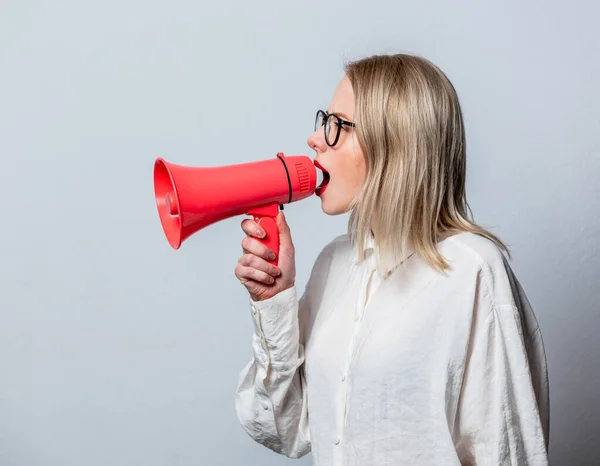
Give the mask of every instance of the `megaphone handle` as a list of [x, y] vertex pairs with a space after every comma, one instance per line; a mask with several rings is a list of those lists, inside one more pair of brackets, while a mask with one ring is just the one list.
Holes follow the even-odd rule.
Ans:
[[274, 252], [276, 255], [275, 259], [268, 262], [276, 266], [278, 265], [280, 241], [279, 240], [279, 231], [275, 219], [278, 214], [278, 204], [274, 204], [263, 207], [254, 209], [247, 213], [253, 216], [255, 222], [258, 223], [265, 232], [265, 238], [256, 238]]
[[262, 217], [255, 216], [254, 219], [261, 227], [265, 232], [265, 238], [258, 238], [259, 241], [264, 244], [273, 251], [274, 251], [276, 255], [275, 259], [269, 262], [277, 267], [279, 255], [279, 233], [277, 225], [275, 219], [271, 217], [266, 216]]

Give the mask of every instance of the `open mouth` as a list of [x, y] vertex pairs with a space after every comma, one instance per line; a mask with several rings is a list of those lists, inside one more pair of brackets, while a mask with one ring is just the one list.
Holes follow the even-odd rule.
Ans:
[[330, 176], [327, 170], [325, 170], [315, 159], [314, 163], [315, 167], [316, 167], [321, 170], [322, 174], [322, 180], [320, 184], [316, 187], [315, 193], [317, 196], [321, 196], [325, 190], [330, 180]]

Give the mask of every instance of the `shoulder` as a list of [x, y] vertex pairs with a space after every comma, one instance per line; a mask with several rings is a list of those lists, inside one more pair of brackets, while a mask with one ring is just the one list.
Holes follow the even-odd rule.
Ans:
[[504, 255], [499, 247], [492, 241], [482, 236], [469, 232], [465, 232], [450, 237], [441, 243], [442, 253], [449, 256], [451, 260], [458, 261], [476, 268], [492, 267], [493, 268], [504, 267], [505, 259]]
[[328, 274], [332, 266], [336, 269], [344, 265], [346, 261], [350, 260], [352, 254], [349, 236], [347, 233], [335, 237], [327, 243], [324, 246], [319, 253], [313, 266], [312, 274], [316, 273], [321, 275], [325, 273]]
[[459, 270], [470, 270], [478, 272], [481, 271], [485, 273], [505, 273], [508, 265], [506, 258], [499, 246], [489, 239], [485, 237], [469, 232], [464, 232], [450, 237], [438, 244], [438, 248], [441, 254], [449, 261], [452, 268]]
[[329, 261], [347, 257], [351, 256], [351, 248], [349, 235], [346, 233], [335, 237], [326, 244], [321, 251], [317, 260], [321, 260], [328, 259]]
[[475, 307], [482, 311], [487, 310], [486, 315], [499, 319], [506, 319], [510, 322], [516, 321], [528, 345], [534, 344], [534, 338], [542, 338], [538, 334], [539, 326], [536, 315], [525, 291], [503, 252], [494, 242], [482, 236], [471, 233], [462, 233], [447, 239], [440, 244], [440, 252], [449, 260], [452, 270], [449, 275], [456, 277], [456, 287], [465, 285], [464, 289], [470, 290], [470, 294], [475, 302]]
[[348, 235], [344, 234], [334, 238], [326, 244], [319, 253], [312, 267], [303, 298], [303, 302], [308, 303], [307, 307], [316, 311], [316, 304], [324, 294], [327, 287], [335, 283], [341, 269], [339, 259], [347, 255], [350, 249]]
[[451, 268], [449, 275], [454, 277], [458, 280], [468, 280], [472, 283], [476, 283], [491, 302], [490, 304], [498, 306], [503, 305], [515, 306], [515, 295], [519, 286], [514, 273], [509, 264], [501, 248], [489, 239], [473, 233], [465, 232], [453, 236], [441, 242], [438, 246], [440, 252], [448, 261]]

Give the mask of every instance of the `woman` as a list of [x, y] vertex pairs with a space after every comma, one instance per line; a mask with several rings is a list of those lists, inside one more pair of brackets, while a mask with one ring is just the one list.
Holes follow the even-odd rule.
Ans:
[[295, 287], [294, 245], [282, 212], [278, 217], [281, 240], [278, 268], [267, 263], [273, 253], [255, 239], [262, 237], [258, 225], [249, 219], [242, 221], [244, 251], [234, 272], [249, 292], [254, 325], [253, 356], [241, 373], [235, 402], [239, 420], [248, 434], [264, 446], [294, 459], [312, 451], [315, 465], [547, 465], [549, 403], [546, 361], [541, 334], [529, 301], [501, 251], [510, 252], [496, 236], [468, 219], [465, 192], [466, 151], [464, 126], [458, 98], [452, 84], [438, 68], [423, 58], [401, 54], [374, 56], [347, 64], [327, 112], [318, 112], [315, 131], [307, 142], [316, 152], [315, 163], [331, 175], [328, 184], [319, 192], [324, 213], [335, 215], [350, 212], [348, 233], [331, 240], [318, 257], [300, 300]]

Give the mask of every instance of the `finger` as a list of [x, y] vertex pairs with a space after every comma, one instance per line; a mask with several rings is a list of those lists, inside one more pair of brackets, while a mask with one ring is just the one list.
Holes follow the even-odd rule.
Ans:
[[285, 217], [284, 213], [280, 211], [276, 218], [276, 221], [279, 233], [280, 241], [280, 248], [288, 249], [293, 248], [293, 244], [291, 238], [291, 232], [289, 226]]
[[279, 267], [275, 266], [261, 258], [255, 255], [251, 254], [245, 254], [239, 259], [238, 263], [245, 267], [251, 267], [266, 273], [274, 277], [278, 276], [282, 273]]
[[265, 234], [264, 230], [258, 225], [258, 223], [253, 220], [248, 219], [244, 219], [241, 224], [242, 229], [247, 235], [252, 237], [263, 238]]
[[257, 282], [250, 278], [248, 276], [247, 268], [239, 264], [235, 267], [234, 273], [236, 277], [240, 282], [242, 284], [251, 292], [255, 292], [259, 291], [259, 287], [264, 286], [264, 284]]
[[266, 260], [274, 260], [276, 256], [274, 252], [269, 248], [258, 240], [250, 237], [247, 237], [242, 240], [242, 248], [245, 253], [253, 254], [262, 258]]
[[263, 284], [270, 285], [274, 283], [275, 279], [268, 274], [260, 270], [256, 269], [252, 267], [247, 267], [239, 264], [236, 268], [237, 271], [236, 276], [241, 280], [251, 280]]

